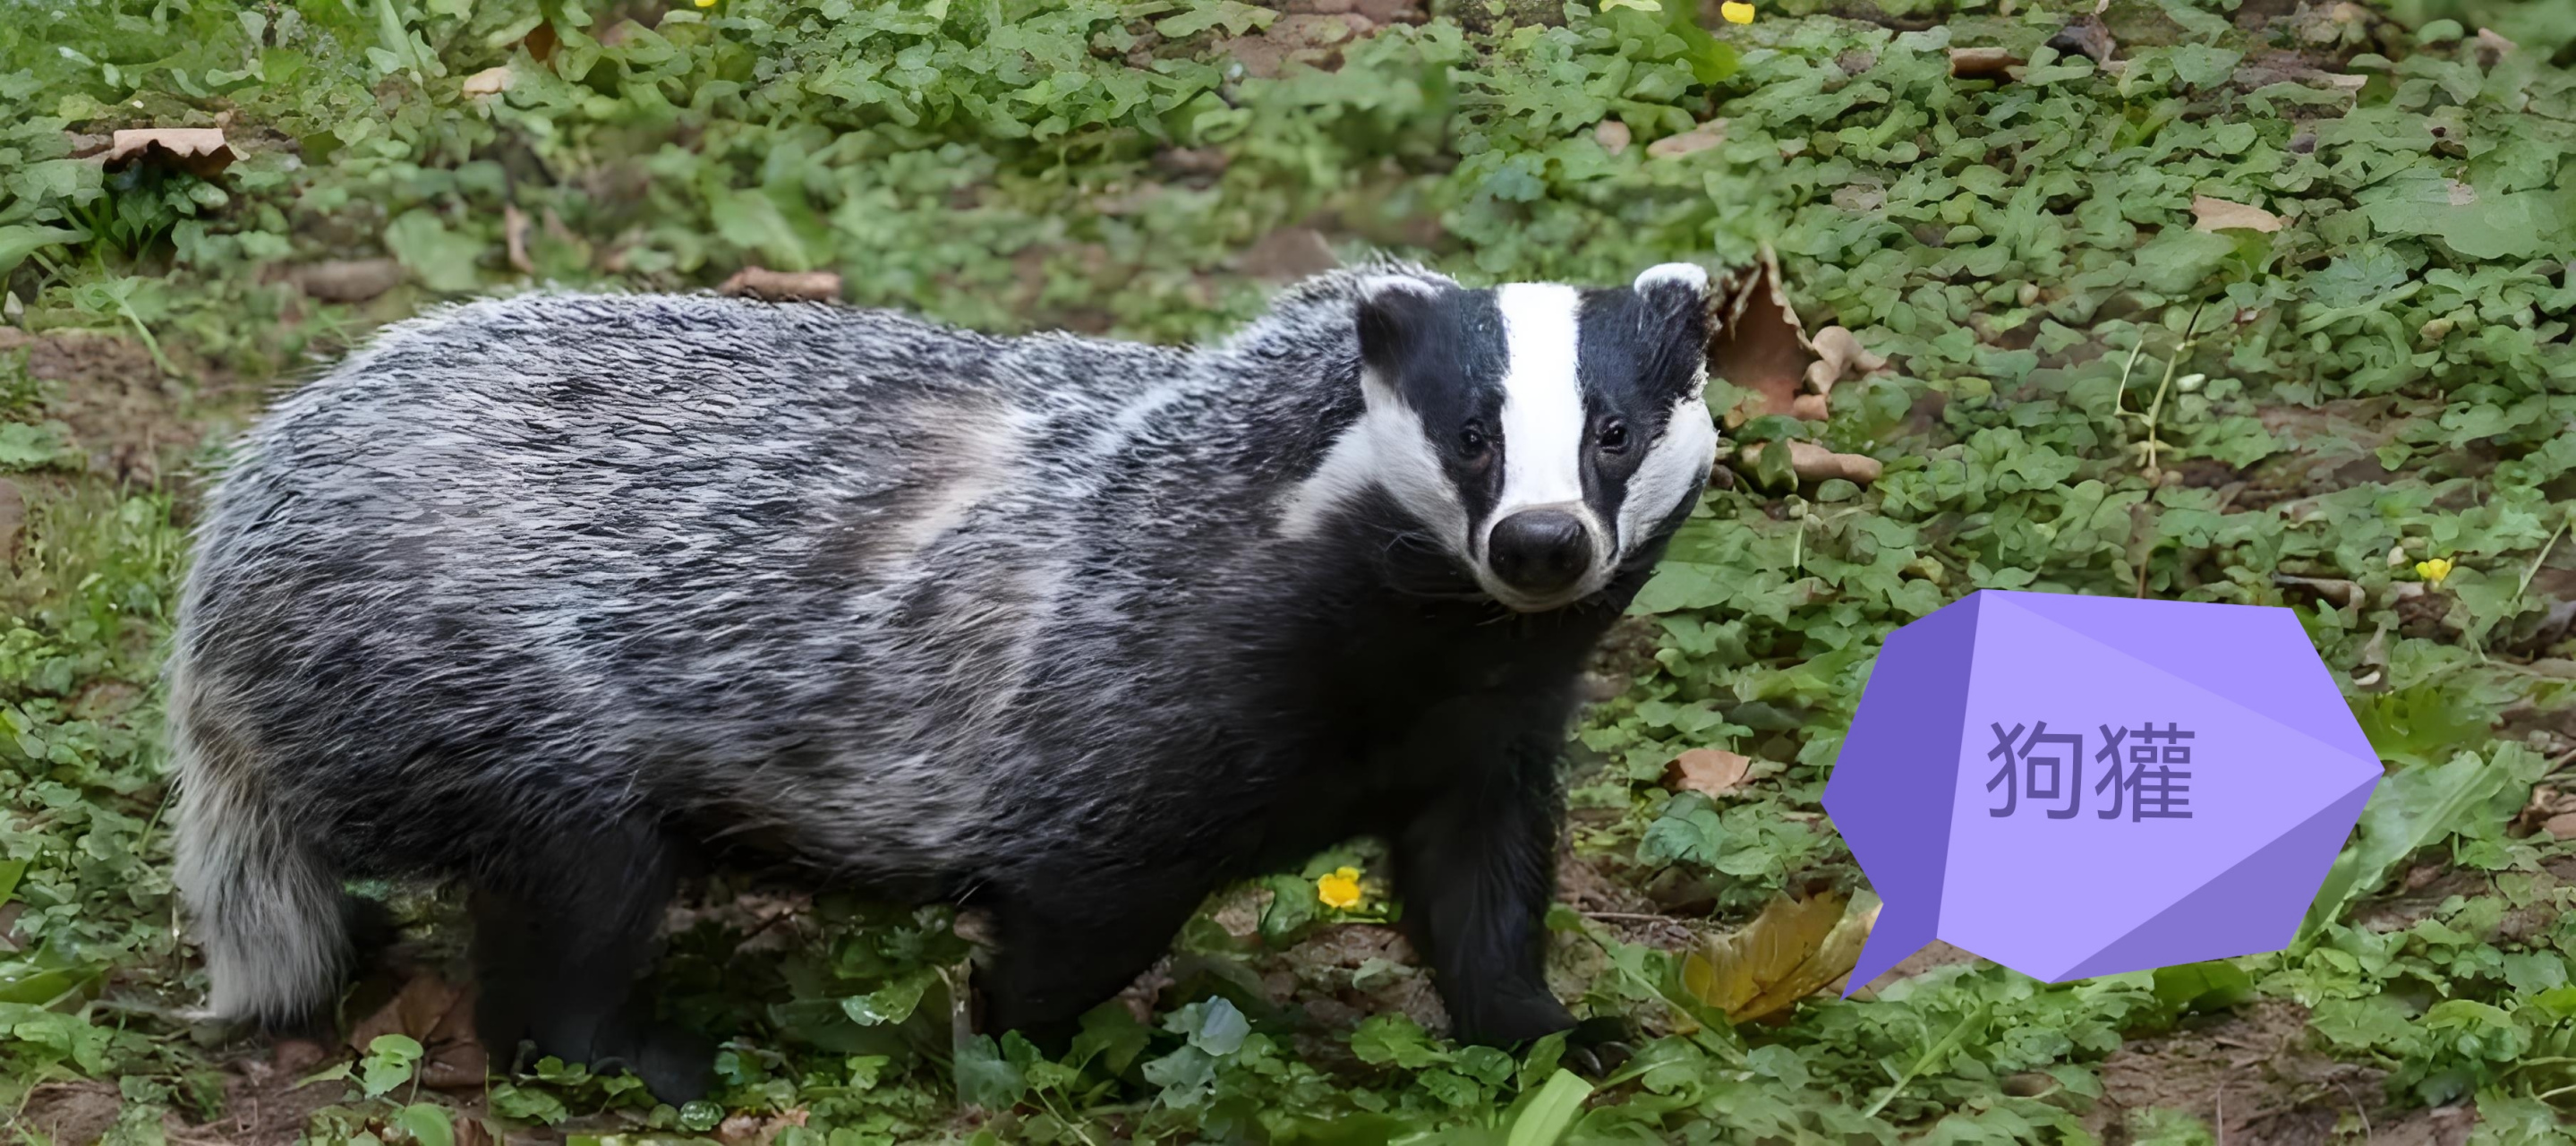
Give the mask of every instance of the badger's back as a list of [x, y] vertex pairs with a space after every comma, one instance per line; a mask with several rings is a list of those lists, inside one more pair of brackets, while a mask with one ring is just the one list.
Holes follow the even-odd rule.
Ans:
[[868, 862], [896, 871], [934, 869], [975, 842], [981, 802], [1012, 758], [994, 750], [1036, 715], [1023, 689], [1079, 611], [1153, 586], [1099, 549], [1128, 525], [1101, 454], [1138, 449], [1138, 408], [1195, 405], [1180, 352], [1064, 338], [996, 340], [880, 313], [683, 298], [539, 297], [466, 307], [404, 327], [281, 404], [251, 437], [215, 495], [183, 609], [172, 704], [182, 764], [198, 788], [245, 769], [348, 846], [325, 858], [356, 872], [391, 854], [433, 868], [471, 859], [484, 845], [458, 824], [540, 831], [551, 814], [594, 814], [601, 793], [773, 825], [823, 850], [866, 836]]

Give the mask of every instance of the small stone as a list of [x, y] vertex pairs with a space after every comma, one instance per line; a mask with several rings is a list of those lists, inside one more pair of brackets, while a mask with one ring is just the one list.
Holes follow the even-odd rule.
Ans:
[[1596, 142], [1613, 156], [1621, 154], [1631, 145], [1633, 138], [1632, 130], [1623, 122], [1615, 119], [1605, 119], [1595, 126], [1594, 133]]
[[322, 301], [347, 304], [367, 301], [388, 292], [402, 281], [402, 268], [395, 260], [388, 258], [355, 260], [334, 260], [297, 267], [291, 273], [291, 277], [306, 296]]

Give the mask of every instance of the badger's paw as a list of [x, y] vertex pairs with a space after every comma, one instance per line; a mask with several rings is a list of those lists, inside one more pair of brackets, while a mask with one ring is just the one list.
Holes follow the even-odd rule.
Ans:
[[1564, 1066], [1596, 1082], [1619, 1069], [1633, 1056], [1633, 1032], [1627, 1020], [1616, 1015], [1597, 1015], [1580, 1022], [1566, 1033], [1566, 1048], [1562, 1062]]
[[590, 1067], [596, 1074], [625, 1069], [640, 1078], [658, 1101], [676, 1106], [704, 1097], [712, 1087], [715, 1044], [694, 1034], [662, 1024], [649, 1024], [612, 1036], [605, 1032], [595, 1041]]

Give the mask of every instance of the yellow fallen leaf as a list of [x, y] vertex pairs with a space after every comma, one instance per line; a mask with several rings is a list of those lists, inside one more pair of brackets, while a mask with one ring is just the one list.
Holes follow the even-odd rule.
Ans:
[[2261, 208], [2206, 196], [2195, 196], [2191, 205], [2195, 218], [2194, 229], [2202, 231], [2243, 229], [2266, 233], [2279, 231], [2283, 225], [2282, 217]]
[[1879, 910], [1874, 896], [1856, 909], [1838, 894], [1828, 893], [1804, 900], [1776, 896], [1751, 923], [1729, 935], [1712, 937], [1685, 958], [1681, 971], [1682, 985], [1693, 997], [1724, 1014], [1730, 1022], [1741, 1023], [1777, 1013], [1851, 972]]
[[1740, 25], [1752, 23], [1755, 13], [1754, 6], [1750, 3], [1744, 3], [1737, 0], [1727, 0], [1721, 7], [1721, 15], [1727, 22]]

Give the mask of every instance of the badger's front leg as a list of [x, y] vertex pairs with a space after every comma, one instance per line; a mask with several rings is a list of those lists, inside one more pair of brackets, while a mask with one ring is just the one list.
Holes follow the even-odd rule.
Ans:
[[1453, 1036], [1463, 1042], [1509, 1044], [1572, 1028], [1577, 1022], [1545, 983], [1545, 919], [1554, 891], [1559, 795], [1554, 769], [1556, 738], [1523, 732], [1458, 765], [1447, 783], [1391, 841], [1408, 937], [1430, 967], [1452, 1019]]

